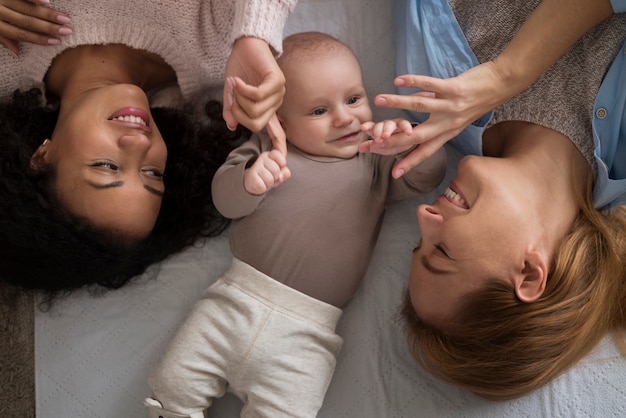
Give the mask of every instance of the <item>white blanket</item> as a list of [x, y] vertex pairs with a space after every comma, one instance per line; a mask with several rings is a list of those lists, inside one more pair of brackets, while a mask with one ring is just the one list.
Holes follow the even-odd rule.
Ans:
[[[626, 358], [621, 356], [611, 338], [607, 337], [591, 355], [550, 384], [526, 397], [508, 402], [488, 402], [457, 388], [439, 382], [420, 370], [408, 352], [397, 313], [407, 280], [411, 251], [419, 239], [415, 215], [416, 204], [431, 202], [446, 185], [445, 180], [439, 190], [421, 199], [404, 202], [388, 211], [370, 268], [356, 296], [344, 313], [338, 331], [345, 339], [336, 372], [319, 415], [324, 418], [483, 417], [521, 416], [526, 417], [626, 417]], [[231, 263], [228, 238], [226, 234], [201, 246], [188, 249], [155, 266], [128, 287], [96, 297], [80, 292], [60, 301], [49, 312], [36, 312], [36, 377], [37, 415], [41, 418], [127, 418], [148, 416], [141, 402], [149, 393], [147, 377], [177, 325], [184, 317], [203, 289], [213, 282]], [[392, 91], [394, 54], [393, 45], [392, 2], [387, 0], [302, 0], [291, 17], [285, 34], [306, 30], [320, 30], [340, 38], [353, 48], [362, 61], [369, 94]], [[242, 402], [228, 394], [209, 409], [208, 417], [236, 418]], [[450, 152], [450, 168], [447, 179], [452, 176], [458, 156]], [[377, 111], [379, 119], [389, 113]]]

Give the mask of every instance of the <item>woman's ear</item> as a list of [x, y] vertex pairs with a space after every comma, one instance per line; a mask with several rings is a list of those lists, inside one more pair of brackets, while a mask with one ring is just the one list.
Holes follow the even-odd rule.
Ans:
[[537, 251], [528, 252], [524, 261], [524, 266], [521, 272], [515, 279], [515, 292], [517, 296], [522, 302], [529, 303], [536, 301], [544, 292], [547, 280], [548, 271], [546, 262], [542, 254]]
[[46, 139], [35, 151], [31, 157], [30, 162], [30, 166], [33, 170], [37, 171], [41, 171], [45, 169], [46, 165], [47, 165], [45, 157], [47, 152], [48, 147], [47, 146], [50, 141], [49, 139]]

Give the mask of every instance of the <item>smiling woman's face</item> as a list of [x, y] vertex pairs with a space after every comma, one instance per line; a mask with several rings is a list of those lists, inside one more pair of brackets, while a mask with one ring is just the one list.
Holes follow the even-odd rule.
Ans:
[[33, 156], [32, 165], [36, 167], [49, 166], [55, 173], [53, 189], [63, 206], [72, 214], [88, 219], [95, 227], [138, 238], [146, 237], [153, 228], [159, 212], [164, 190], [162, 175], [165, 169], [167, 150], [163, 138], [151, 118], [147, 97], [140, 87], [127, 84], [118, 84], [92, 90], [81, 95], [78, 99], [62, 104], [58, 121], [50, 141], [40, 147]]
[[446, 192], [431, 205], [420, 205], [416, 211], [421, 235], [421, 242], [413, 255], [409, 288], [411, 301], [418, 316], [424, 321], [441, 326], [452, 320], [460, 305], [461, 297], [483, 286], [488, 279], [502, 279], [512, 283], [524, 273], [529, 243], [540, 220], [533, 219], [525, 186], [522, 179], [512, 171], [503, 159], [471, 156], [463, 159], [458, 166], [457, 175]]

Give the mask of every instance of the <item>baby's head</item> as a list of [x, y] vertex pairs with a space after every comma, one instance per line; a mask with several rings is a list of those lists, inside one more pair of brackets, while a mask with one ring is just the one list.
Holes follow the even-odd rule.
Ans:
[[277, 112], [288, 141], [301, 150], [312, 155], [329, 157], [350, 158], [358, 153], [358, 144], [366, 139], [366, 134], [360, 130], [361, 123], [372, 120], [372, 115], [362, 78], [361, 68], [357, 58], [348, 46], [331, 36], [318, 32], [304, 32], [289, 36], [283, 42], [283, 53], [278, 62], [286, 78], [286, 94], [282, 105]]

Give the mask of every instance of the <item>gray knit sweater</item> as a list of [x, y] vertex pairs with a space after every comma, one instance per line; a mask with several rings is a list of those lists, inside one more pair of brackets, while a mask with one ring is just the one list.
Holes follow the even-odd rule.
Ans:
[[[566, 54], [527, 89], [496, 109], [490, 125], [509, 120], [532, 122], [550, 128], [567, 136], [578, 148], [595, 170], [596, 164], [593, 154], [594, 146], [592, 134], [593, 105], [604, 75], [621, 47], [626, 33], [623, 29], [626, 25], [626, 14], [621, 13], [613, 16], [589, 32], [572, 47]], [[474, 54], [481, 63], [495, 58], [508, 44], [519, 28], [542, 0], [514, 0], [497, 2], [497, 8], [492, 1], [464, 0], [450, 0], [449, 2]], [[579, 70], [585, 68], [584, 74]]]

